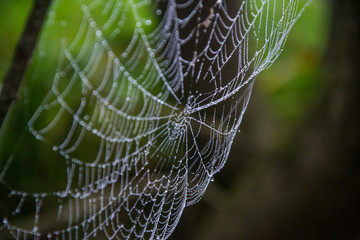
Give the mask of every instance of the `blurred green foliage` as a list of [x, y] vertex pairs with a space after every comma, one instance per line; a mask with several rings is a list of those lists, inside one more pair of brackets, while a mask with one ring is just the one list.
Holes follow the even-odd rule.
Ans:
[[271, 67], [259, 75], [254, 92], [259, 91], [260, 95], [265, 99], [267, 105], [265, 106], [272, 114], [274, 122], [272, 136], [273, 142], [271, 148], [280, 148], [285, 145], [289, 138], [298, 126], [308, 115], [315, 106], [324, 92], [323, 85], [320, 77], [323, 72], [322, 64], [324, 55], [327, 49], [330, 15], [329, 1], [325, 0], [316, 0], [305, 10], [289, 35], [283, 52]]
[[258, 86], [263, 94], [268, 98], [273, 111], [277, 112], [278, 117], [287, 121], [301, 121], [304, 114], [306, 114], [309, 106], [315, 99], [320, 89], [318, 78], [321, 69], [320, 66], [326, 46], [329, 28], [329, 10], [327, 0], [317, 0], [312, 3], [304, 12], [302, 16], [295, 25], [294, 29], [290, 33], [283, 52], [271, 67], [260, 75], [260, 80]]

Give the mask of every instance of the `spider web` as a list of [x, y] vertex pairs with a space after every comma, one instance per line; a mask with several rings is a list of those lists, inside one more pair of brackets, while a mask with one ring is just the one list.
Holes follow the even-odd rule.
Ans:
[[[2, 206], [7, 208], [0, 226], [0, 232], [9, 232], [14, 239], [101, 239], [167, 239], [175, 228], [185, 206], [191, 205], [199, 201], [213, 177], [225, 164], [248, 103], [256, 76], [271, 65], [281, 52], [290, 30], [309, 1], [301, 3], [297, 0], [244, 0], [235, 8], [233, 3], [217, 0], [212, 1], [178, 0], [161, 1], [133, 0], [108, 0], [78, 1], [76, 11], [80, 17], [78, 22], [71, 23], [76, 29], [75, 37], [62, 36], [59, 56], [50, 91], [32, 113], [25, 130], [30, 134], [35, 143], [43, 146], [30, 151], [46, 149], [47, 161], [57, 161], [57, 165], [52, 165], [54, 175], [61, 174], [62, 184], [60, 190], [54, 182], [53, 190], [29, 189], [12, 183], [11, 171], [20, 165], [15, 164], [21, 156], [16, 152], [28, 143], [19, 143], [14, 151], [4, 162], [0, 176], [1, 186], [7, 190]], [[37, 162], [29, 153], [24, 153], [28, 162]], [[60, 8], [57, 1], [53, 7], [52, 15]], [[18, 220], [24, 216], [31, 220], [24, 222]], [[44, 174], [41, 169], [34, 172]]]

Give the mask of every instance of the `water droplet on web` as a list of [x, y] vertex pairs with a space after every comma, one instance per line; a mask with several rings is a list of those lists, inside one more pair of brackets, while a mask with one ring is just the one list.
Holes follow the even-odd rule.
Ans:
[[162, 14], [162, 10], [161, 9], [157, 9], [156, 12], [157, 15], [161, 15]]
[[146, 25], [151, 25], [152, 23], [152, 21], [150, 20], [146, 20], [145, 24], [146, 22]]
[[95, 21], [91, 21], [90, 24], [91, 27], [94, 28], [96, 27], [96, 25]]
[[114, 34], [119, 34], [120, 33], [120, 29], [118, 28], [117, 27], [114, 31]]
[[54, 146], [53, 149], [53, 151], [58, 151], [58, 147], [56, 146]]
[[123, 54], [122, 52], [122, 57], [125, 58], [129, 55], [125, 52]]
[[49, 18], [53, 18], [52, 19], [56, 17], [56, 13], [54, 11], [50, 11], [49, 14]]
[[212, 182], [216, 181], [215, 180], [213, 176], [212, 176], [210, 180]]
[[130, 101], [131, 100], [130, 97], [126, 97], [126, 101]]
[[46, 56], [46, 51], [42, 50], [39, 52], [39, 56], [42, 58]]
[[51, 239], [52, 238], [52, 234], [50, 233], [48, 233], [47, 236], [48, 239]]
[[34, 226], [32, 231], [35, 233], [36, 232], [38, 232], [38, 227], [36, 226]]
[[137, 22], [136, 25], [136, 27], [140, 28], [142, 25], [142, 23], [141, 22]]

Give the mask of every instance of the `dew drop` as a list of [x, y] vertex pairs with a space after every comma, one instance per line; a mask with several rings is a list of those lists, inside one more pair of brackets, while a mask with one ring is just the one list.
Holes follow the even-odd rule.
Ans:
[[96, 27], [96, 25], [95, 21], [91, 21], [90, 24], [91, 27], [94, 28]]
[[146, 22], [146, 25], [151, 25], [152, 23], [152, 21], [150, 20], [146, 20], [145, 24]]
[[140, 28], [142, 25], [142, 23], [141, 22], [137, 22], [136, 25], [136, 27]]
[[42, 58], [46, 56], [46, 51], [42, 50], [39, 52], [39, 56]]
[[156, 13], [157, 15], [161, 15], [162, 14], [162, 10], [158, 9], [157, 8]]
[[114, 31], [114, 34], [119, 34], [120, 33], [120, 29], [118, 28], [117, 27]]
[[49, 14], [50, 19], [51, 18], [55, 18], [56, 17], [56, 13], [53, 11], [52, 10]]
[[65, 20], [61, 21], [60, 25], [62, 26], [60, 27], [66, 27], [67, 25], [67, 21], [63, 21]]

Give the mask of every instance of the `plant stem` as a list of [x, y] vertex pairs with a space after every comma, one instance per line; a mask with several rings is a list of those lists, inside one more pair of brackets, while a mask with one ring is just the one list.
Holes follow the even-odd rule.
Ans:
[[50, 0], [34, 0], [34, 4], [29, 17], [27, 21], [26, 26], [16, 47], [15, 52], [12, 59], [10, 67], [3, 82], [2, 87], [0, 93], [0, 128], [3, 122], [10, 107], [13, 101], [17, 99], [19, 89], [26, 70], [32, 56], [42, 27], [45, 21], [46, 14], [52, 1]]

